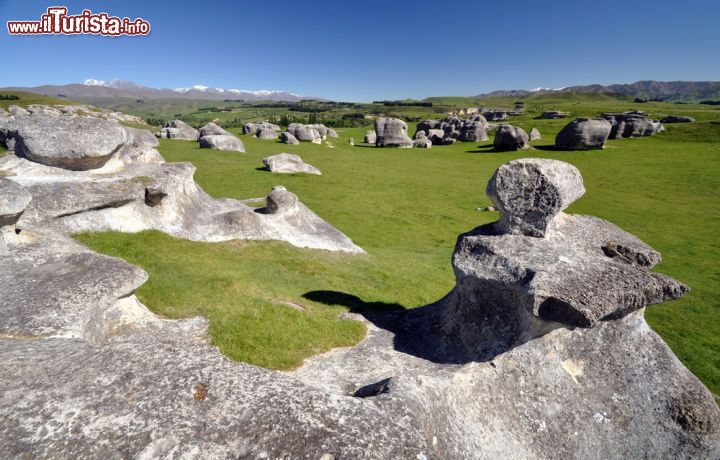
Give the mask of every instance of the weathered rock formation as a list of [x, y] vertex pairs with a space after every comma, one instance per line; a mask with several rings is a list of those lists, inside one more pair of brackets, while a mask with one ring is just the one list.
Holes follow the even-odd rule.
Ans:
[[653, 120], [647, 117], [644, 112], [638, 111], [621, 113], [605, 113], [601, 115], [613, 125], [608, 139], [619, 139], [635, 137], [650, 136], [658, 133], [664, 131], [663, 125], [657, 120]]
[[579, 150], [602, 149], [612, 129], [611, 123], [604, 119], [593, 119], [580, 117], [571, 122], [562, 129], [557, 135], [555, 141], [556, 148], [564, 150]]
[[198, 140], [199, 134], [198, 130], [197, 130], [181, 120], [172, 120], [165, 125], [156, 135], [159, 137], [164, 138], [184, 140], [191, 140], [195, 141]]
[[275, 130], [270, 128], [264, 127], [258, 129], [255, 135], [258, 139], [260, 139], [273, 140], [278, 138], [278, 132]]
[[409, 147], [413, 147], [413, 142], [408, 136], [408, 128], [406, 123], [400, 119], [389, 117], [380, 117], [375, 120], [376, 147], [399, 147], [404, 148]]
[[278, 132], [281, 130], [280, 126], [264, 121], [262, 122], [250, 123], [246, 123], [243, 127], [243, 134], [249, 134], [256, 135], [259, 130], [263, 128], [272, 130]]
[[695, 120], [693, 117], [687, 116], [672, 115], [668, 115], [660, 120], [661, 123], [685, 123], [694, 122]]
[[295, 145], [299, 144], [299, 142], [297, 138], [292, 134], [288, 132], [282, 132], [280, 136], [280, 140], [284, 143], [290, 145]]
[[373, 144], [377, 143], [376, 142], [376, 134], [374, 130], [372, 131], [367, 131], [364, 136], [364, 143]]
[[502, 124], [496, 129], [493, 145], [496, 151], [511, 151], [520, 150], [528, 148], [529, 135], [523, 130], [516, 126], [506, 124]]
[[[165, 163], [155, 148], [159, 142], [146, 131], [124, 127], [114, 120], [102, 119], [103, 123], [95, 124], [93, 113], [74, 113], [53, 114], [31, 113], [0, 117], [0, 128], [6, 145], [14, 139], [16, 150], [0, 159], [0, 174], [25, 187], [32, 197], [32, 201], [18, 221], [20, 228], [50, 230], [62, 234], [77, 232], [111, 230], [134, 232], [149, 229], [156, 229], [178, 237], [201, 241], [219, 241], [235, 239], [283, 240], [296, 246], [353, 252], [363, 252], [351, 240], [321, 219], [301, 203], [286, 212], [272, 214], [231, 199], [215, 200], [208, 195], [193, 181], [194, 167], [187, 163]], [[80, 152], [68, 167], [51, 166], [16, 148], [25, 142], [20, 136], [26, 132], [33, 132], [33, 145], [47, 145], [48, 152]], [[123, 142], [112, 150], [112, 154], [94, 169], [76, 170], [77, 161], [95, 157], [95, 153], [108, 145], [102, 136], [84, 130], [91, 126], [104, 129], [104, 134], [117, 131]], [[201, 147], [206, 143], [213, 148], [244, 150], [239, 139], [229, 134], [209, 134], [200, 139]], [[60, 129], [69, 130], [66, 136], [54, 136]], [[78, 130], [73, 137], [72, 127]]]
[[532, 141], [537, 140], [541, 140], [542, 137], [541, 134], [536, 128], [532, 128], [529, 134], [529, 140]]
[[425, 120], [416, 124], [416, 133], [414, 137], [416, 140], [420, 133], [431, 140], [433, 144], [437, 145], [450, 144], [457, 140], [467, 142], [476, 142], [488, 140], [487, 132], [488, 126], [487, 120], [480, 114], [474, 113], [468, 119], [463, 120], [456, 116], [450, 116], [440, 120]]
[[230, 133], [218, 125], [212, 122], [210, 122], [198, 129], [199, 133], [199, 138], [208, 135], [230, 135]]
[[320, 170], [313, 166], [304, 162], [300, 156], [287, 153], [283, 153], [271, 156], [262, 159], [267, 170], [274, 173], [303, 173], [319, 175], [322, 174]]
[[[498, 169], [486, 190], [501, 211], [501, 219], [460, 236], [452, 260], [457, 286], [437, 303], [409, 310], [362, 308], [363, 300], [334, 291], [314, 291], [304, 294], [310, 300], [355, 307], [358, 314], [349, 315], [368, 324], [368, 336], [357, 346], [333, 350], [309, 359], [297, 371], [282, 373], [230, 361], [208, 343], [204, 319], [168, 320], [153, 315], [133, 295], [148, 277], [144, 271], [121, 260], [94, 253], [49, 227], [19, 224], [20, 232], [0, 230], [0, 398], [0, 450], [6, 457], [32, 457], [332, 458], [410, 458], [415, 459], [526, 458], [717, 458], [720, 454], [720, 413], [712, 395], [677, 359], [643, 319], [644, 306], [682, 295], [688, 289], [674, 279], [650, 271], [661, 256], [635, 237], [598, 218], [563, 214], [562, 210], [583, 193], [581, 176], [572, 166], [553, 160], [521, 159]], [[301, 211], [302, 205], [296, 196], [282, 187], [274, 187], [261, 214], [274, 220]]]

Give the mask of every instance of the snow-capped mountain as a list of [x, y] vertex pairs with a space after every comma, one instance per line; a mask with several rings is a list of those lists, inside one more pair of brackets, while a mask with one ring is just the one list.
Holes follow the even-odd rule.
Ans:
[[294, 102], [303, 99], [320, 99], [315, 97], [307, 97], [286, 91], [256, 90], [248, 90], [217, 88], [200, 85], [195, 85], [190, 87], [173, 89], [165, 88], [154, 88], [124, 80], [114, 79], [110, 81], [95, 79], [88, 79], [81, 83], [62, 85], [48, 85], [26, 88], [15, 87], [6, 89], [13, 90], [21, 90], [51, 96], [56, 96], [80, 99], [84, 98], [115, 97], [133, 98], [138, 100], [147, 99], [175, 99], [179, 98], [188, 99], [213, 100], [238, 100], [253, 101], [264, 100]]

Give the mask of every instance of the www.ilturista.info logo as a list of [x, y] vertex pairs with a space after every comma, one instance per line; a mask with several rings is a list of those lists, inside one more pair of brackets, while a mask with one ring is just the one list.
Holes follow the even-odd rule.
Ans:
[[137, 35], [149, 35], [151, 28], [150, 23], [142, 18], [132, 20], [126, 17], [122, 18], [111, 16], [104, 12], [100, 13], [93, 13], [89, 10], [83, 10], [81, 14], [68, 16], [66, 7], [47, 7], [47, 12], [41, 16], [40, 21], [7, 21], [8, 33], [12, 35], [52, 35], [65, 34], [69, 35], [88, 34], [108, 36]]

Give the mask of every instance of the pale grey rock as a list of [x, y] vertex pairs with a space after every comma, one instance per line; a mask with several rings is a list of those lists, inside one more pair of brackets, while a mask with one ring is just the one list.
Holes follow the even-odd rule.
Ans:
[[267, 170], [274, 173], [304, 173], [318, 175], [322, 174], [320, 170], [315, 167], [304, 162], [300, 156], [287, 153], [283, 153], [271, 156], [262, 159]]
[[203, 126], [199, 130], [199, 138], [208, 135], [229, 135], [230, 133], [218, 125], [212, 122], [210, 122]]
[[486, 128], [486, 124], [482, 123], [482, 121], [467, 121], [461, 126], [459, 135], [458, 140], [465, 142], [476, 142], [485, 141], [489, 139]]
[[12, 115], [16, 116], [29, 115], [30, 113], [29, 111], [22, 107], [14, 105], [10, 105], [8, 108], [8, 112]]
[[416, 132], [413, 137], [413, 140], [422, 139], [426, 139], [427, 137], [427, 135], [425, 131], [421, 130], [420, 131], [416, 131]]
[[415, 148], [431, 148], [433, 144], [431, 140], [426, 138], [420, 138], [412, 141]]
[[194, 128], [181, 120], [176, 119], [166, 123], [165, 127], [160, 130], [159, 137], [164, 138], [183, 140], [190, 140], [197, 141], [200, 133]]
[[582, 177], [578, 169], [568, 163], [549, 159], [522, 159], [509, 162], [497, 169], [487, 185], [486, 193], [503, 215], [497, 225], [501, 232], [541, 237], [545, 235], [554, 219], [573, 202], [585, 193]]
[[376, 134], [374, 130], [371, 131], [367, 131], [364, 136], [364, 143], [373, 144], [377, 143], [376, 142]]
[[695, 122], [695, 119], [693, 117], [687, 116], [672, 115], [668, 115], [660, 120], [661, 123], [686, 123]]
[[295, 145], [299, 144], [299, 142], [297, 138], [292, 134], [288, 132], [282, 132], [280, 136], [280, 139], [283, 143], [291, 145]]
[[555, 139], [555, 144], [556, 148], [564, 150], [579, 150], [602, 149], [611, 132], [612, 126], [609, 121], [602, 119], [578, 118], [564, 127], [557, 135]]
[[327, 130], [327, 136], [333, 138], [339, 138], [339, 135], [334, 129], [330, 128], [326, 128]]
[[266, 127], [262, 127], [264, 128], [259, 128], [256, 133], [256, 136], [258, 139], [273, 140], [277, 139], [278, 135], [277, 131], [274, 130]]
[[243, 127], [243, 134], [251, 134], [255, 135], [259, 129], [263, 129], [264, 128], [273, 130], [279, 132], [281, 128], [278, 125], [270, 123], [266, 121], [254, 123], [246, 123]]
[[9, 179], [0, 176], [0, 227], [3, 227], [15, 224], [29, 204], [32, 198], [31, 194], [25, 188]]
[[507, 111], [495, 110], [490, 110], [492, 111], [487, 111], [483, 113], [483, 115], [486, 119], [488, 121], [502, 121], [507, 120], [508, 116], [508, 112]]
[[84, 170], [101, 168], [115, 154], [125, 146], [129, 139], [128, 130], [115, 121], [89, 117], [71, 116], [49, 116], [40, 113], [26, 116], [17, 116], [4, 122], [0, 121], [0, 129], [5, 133], [1, 137], [14, 140], [14, 149], [15, 154], [41, 164], [72, 170]]
[[445, 132], [443, 130], [439, 129], [429, 129], [427, 132], [427, 136], [431, 141], [434, 145], [442, 145], [444, 136], [445, 136]]
[[408, 128], [406, 123], [400, 119], [389, 117], [380, 117], [375, 120], [376, 143], [376, 147], [399, 147], [404, 148], [413, 146], [413, 142], [408, 136]]
[[493, 143], [494, 148], [498, 151], [509, 151], [522, 150], [528, 148], [529, 135], [519, 127], [505, 124], [501, 124], [496, 131]]
[[209, 148], [224, 151], [228, 151], [245, 152], [245, 148], [243, 142], [235, 136], [230, 134], [220, 134], [218, 135], [207, 135], [200, 138], [199, 143], [200, 148]]
[[537, 140], [541, 140], [542, 138], [541, 134], [536, 128], [532, 128], [529, 134], [529, 140], [532, 141]]

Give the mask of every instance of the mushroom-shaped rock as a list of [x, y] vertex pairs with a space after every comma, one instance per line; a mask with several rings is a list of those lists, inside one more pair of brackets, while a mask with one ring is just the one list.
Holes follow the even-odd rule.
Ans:
[[100, 168], [117, 152], [128, 143], [130, 136], [128, 130], [116, 121], [97, 118], [76, 116], [38, 116], [15, 118], [14, 125], [15, 154], [34, 162], [70, 170], [86, 170]]
[[278, 136], [277, 131], [267, 127], [262, 127], [257, 130], [256, 135], [257, 138], [262, 139], [270, 140], [277, 139]]
[[10, 225], [14, 225], [18, 220], [31, 201], [32, 197], [28, 190], [24, 187], [6, 178], [0, 177], [0, 227], [4, 227]]
[[405, 148], [413, 146], [413, 142], [408, 136], [408, 128], [406, 123], [400, 119], [389, 117], [381, 117], [376, 119], [375, 123], [376, 141], [376, 146], [381, 147], [398, 147]]
[[529, 135], [519, 127], [506, 124], [498, 126], [493, 143], [494, 148], [498, 151], [512, 151], [521, 150], [528, 147]]
[[226, 135], [231, 134], [222, 128], [218, 125], [212, 122], [210, 122], [205, 125], [199, 129], [199, 137], [210, 135]]
[[530, 141], [539, 140], [542, 138], [540, 133], [536, 128], [532, 128], [529, 134], [529, 139]]
[[291, 133], [286, 131], [281, 133], [280, 138], [281, 142], [291, 145], [296, 145], [300, 143], [298, 139], [292, 134]]
[[230, 134], [219, 135], [208, 135], [201, 137], [199, 142], [200, 148], [209, 148], [224, 151], [228, 151], [245, 152], [245, 148], [243, 142], [235, 136]]
[[555, 144], [556, 148], [564, 150], [578, 150], [601, 149], [604, 145], [610, 134], [612, 127], [611, 123], [604, 119], [593, 119], [580, 117], [568, 124], [556, 135]]
[[320, 170], [313, 166], [304, 162], [300, 156], [288, 153], [283, 153], [271, 156], [262, 159], [267, 170], [274, 173], [304, 173], [318, 175], [322, 174]]
[[486, 192], [502, 215], [497, 228], [504, 233], [521, 234], [538, 237], [544, 236], [553, 220], [566, 208], [585, 193], [582, 176], [576, 167], [564, 162], [548, 159], [519, 159], [505, 164], [498, 169], [488, 183]]
[[268, 214], [282, 214], [297, 209], [299, 202], [298, 196], [288, 190], [283, 186], [275, 186], [266, 198], [266, 207]]
[[175, 120], [169, 121], [160, 132], [160, 137], [165, 138], [184, 140], [198, 140], [199, 134], [198, 130], [197, 130], [181, 120]]
[[373, 144], [375, 144], [377, 139], [375, 131], [371, 131], [367, 131], [364, 136], [364, 143]]

